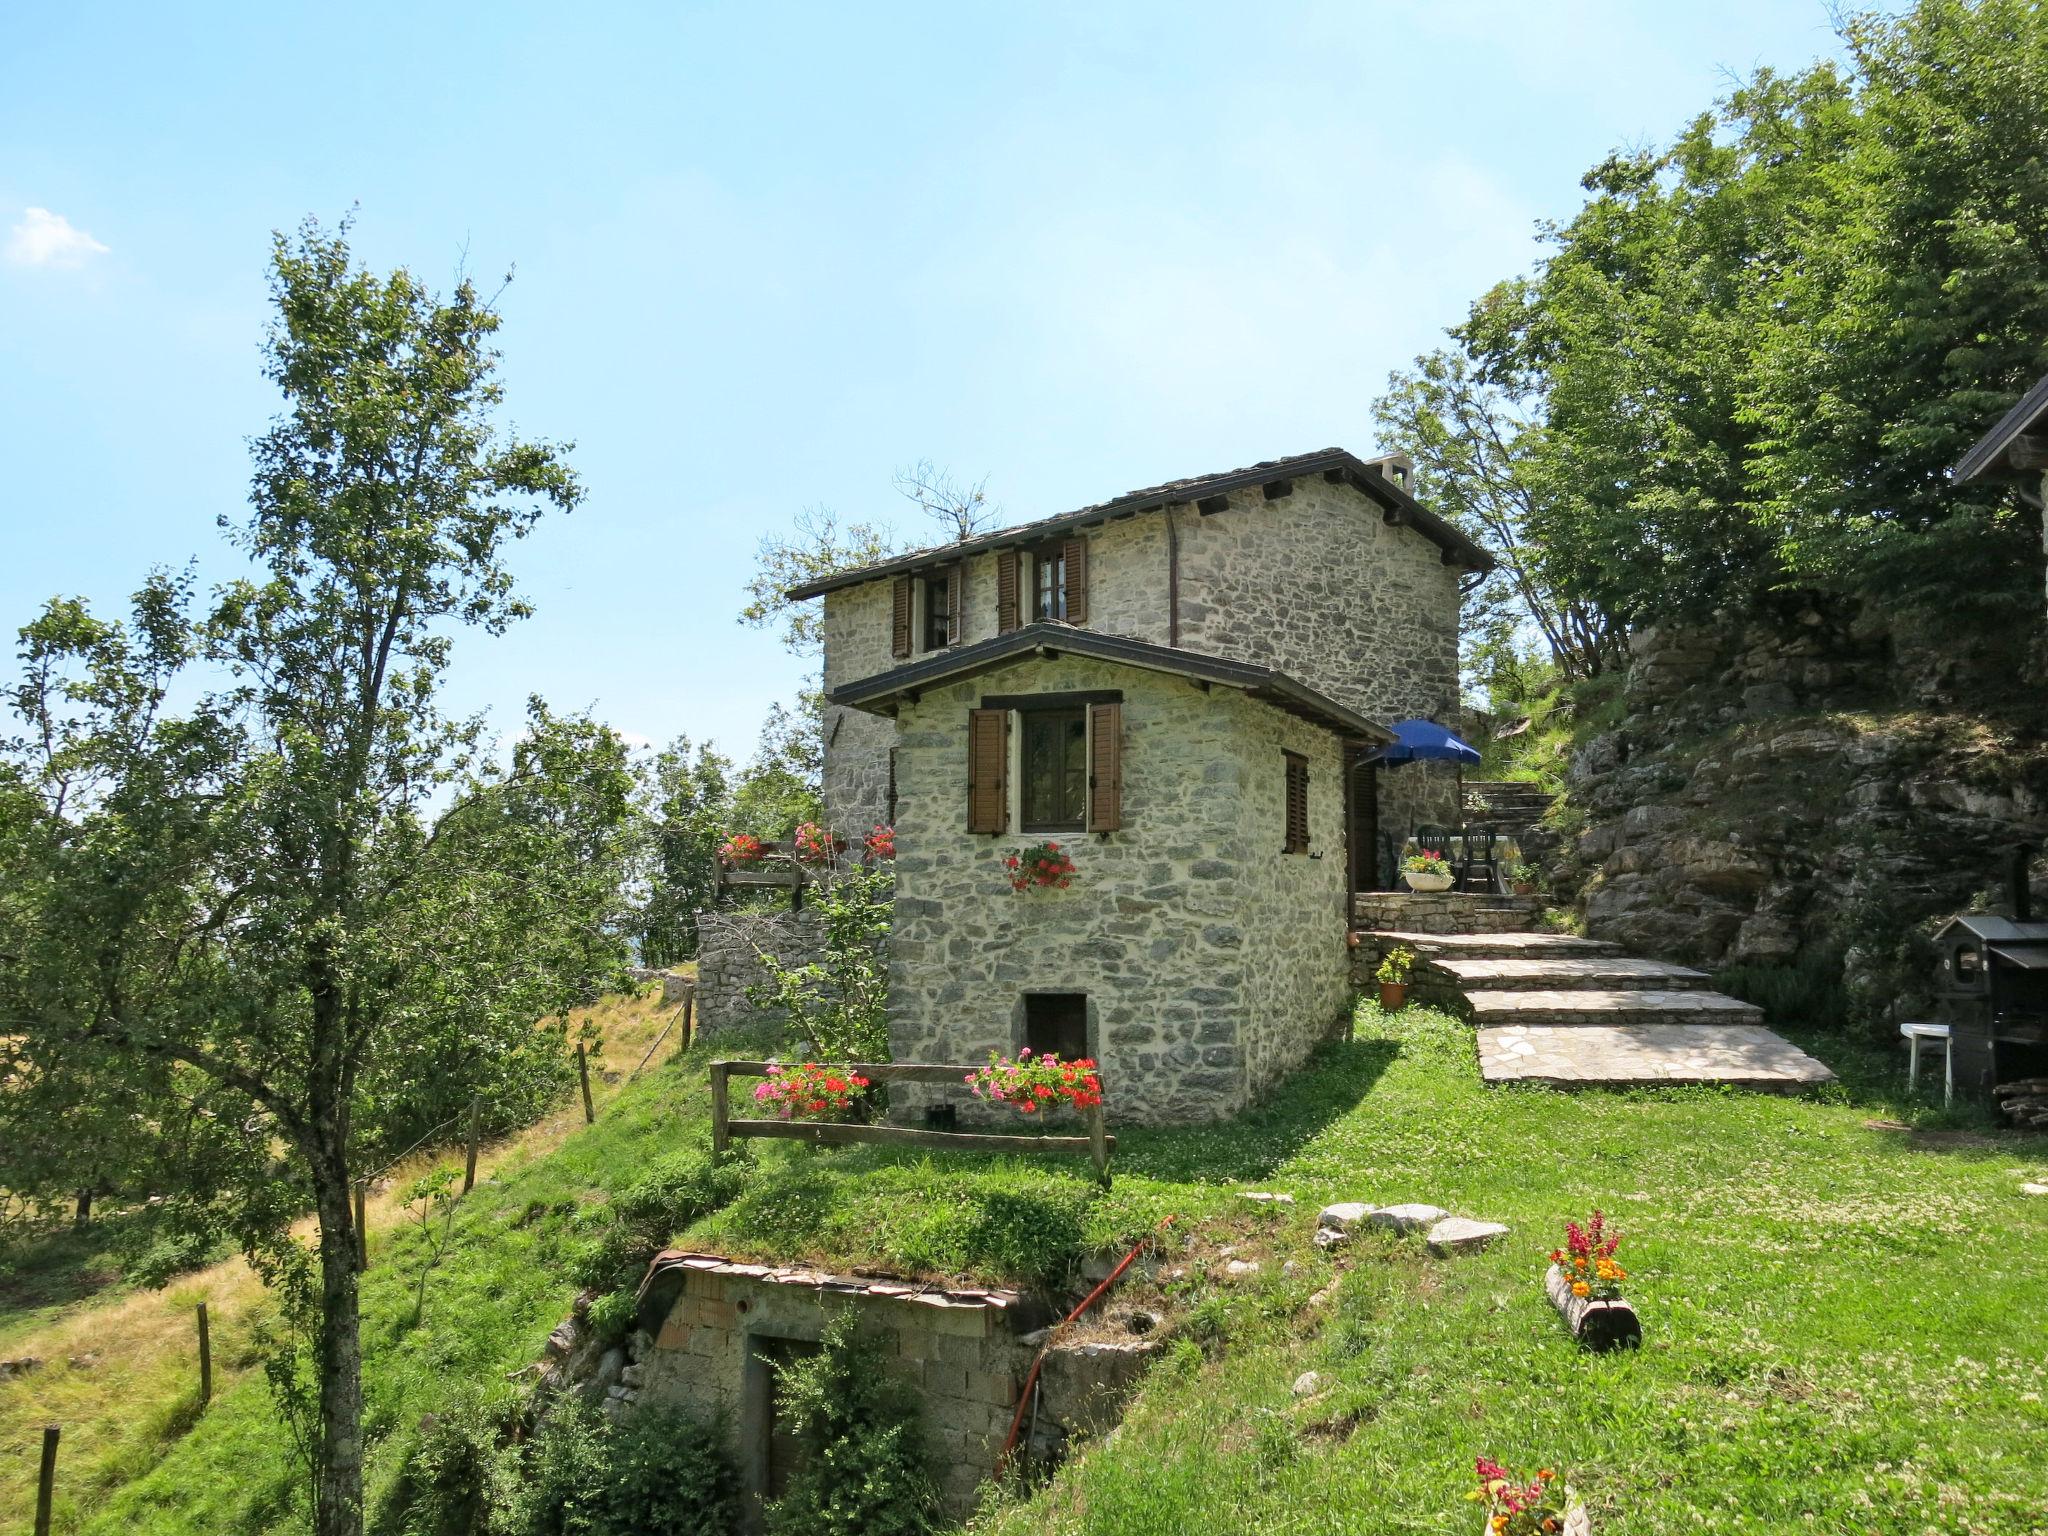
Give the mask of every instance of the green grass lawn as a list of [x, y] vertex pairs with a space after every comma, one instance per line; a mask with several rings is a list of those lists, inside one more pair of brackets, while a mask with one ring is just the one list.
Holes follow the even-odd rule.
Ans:
[[[920, 1156], [754, 1142], [740, 1198], [680, 1236], [734, 1254], [1006, 1279], [1065, 1280], [1087, 1253], [1113, 1251], [1175, 1214], [1159, 1277], [1181, 1329], [1115, 1437], [1084, 1452], [1030, 1500], [992, 1509], [986, 1524], [1007, 1532], [1468, 1532], [1478, 1521], [1463, 1496], [1473, 1455], [1564, 1470], [1606, 1533], [1725, 1531], [2048, 1531], [2048, 1204], [2016, 1193], [2048, 1165], [2040, 1140], [1865, 1129], [1876, 1115], [1939, 1124], [1940, 1116], [1900, 1100], [1891, 1068], [1806, 1040], [1847, 1074], [1848, 1085], [1802, 1101], [1701, 1090], [1575, 1095], [1480, 1085], [1467, 1026], [1421, 1010], [1386, 1019], [1365, 1007], [1355, 1042], [1327, 1050], [1263, 1109], [1220, 1129], [1122, 1134], [1114, 1191], [1096, 1190], [1084, 1161]], [[393, 1493], [422, 1419], [532, 1360], [576, 1290], [567, 1262], [596, 1207], [659, 1156], [704, 1144], [708, 1101], [701, 1048], [621, 1089], [598, 1122], [501, 1169], [461, 1210], [462, 1244], [430, 1285], [424, 1323], [409, 1326], [411, 1240], [394, 1236], [367, 1276], [365, 1301], [375, 1528], [396, 1529]], [[60, 1531], [182, 1533], [294, 1530], [304, 1517], [287, 1444], [258, 1372], [245, 1375], [133, 1482], [70, 1497]], [[1600, 1206], [1620, 1222], [1649, 1345], [1627, 1358], [1592, 1359], [1572, 1346], [1540, 1290], [1544, 1259], [1564, 1218]], [[1317, 1205], [1336, 1198], [1428, 1202], [1512, 1224], [1514, 1234], [1483, 1255], [1434, 1262], [1416, 1241], [1363, 1237], [1332, 1262], [1308, 1242]], [[1292, 1210], [1257, 1210], [1235, 1193], [1253, 1187], [1295, 1194]], [[1262, 1265], [1249, 1284], [1223, 1279], [1224, 1245]], [[1327, 1390], [1296, 1401], [1289, 1384], [1311, 1368]]]

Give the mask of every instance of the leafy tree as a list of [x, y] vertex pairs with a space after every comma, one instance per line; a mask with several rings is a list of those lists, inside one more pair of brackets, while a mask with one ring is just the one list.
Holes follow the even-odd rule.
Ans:
[[788, 840], [798, 824], [822, 818], [823, 698], [818, 690], [805, 690], [799, 695], [795, 712], [778, 703], [769, 706], [755, 754], [740, 775], [732, 810], [732, 827], [770, 841]]
[[1495, 546], [1518, 605], [1568, 673], [1587, 674], [1625, 628], [1657, 617], [1758, 609], [1786, 588], [1941, 607], [1992, 627], [2038, 609], [2040, 551], [2033, 514], [2005, 487], [1951, 484], [1946, 469], [2048, 366], [2048, 123], [2037, 106], [2048, 88], [2048, 14], [2028, 0], [1923, 0], [1904, 16], [1849, 15], [1840, 22], [1852, 67], [1823, 64], [1793, 76], [1760, 71], [1658, 152], [1613, 154], [1587, 174], [1584, 207], [1546, 234], [1550, 249], [1535, 273], [1485, 294], [1440, 351], [1396, 379], [1379, 412], [1387, 437], [1415, 454], [1431, 495]]
[[717, 848], [733, 824], [732, 763], [708, 743], [693, 745], [685, 734], [655, 758], [649, 788], [649, 864], [646, 895], [638, 910], [638, 939], [642, 964], [664, 966], [695, 956], [697, 943], [694, 913], [711, 908], [715, 901]]
[[2005, 487], [1951, 484], [1946, 470], [2048, 367], [2048, 62], [2048, 14], [2030, 0], [1923, 0], [1904, 16], [1849, 15], [1841, 27], [1855, 65], [1857, 118], [1851, 150], [1825, 192], [1803, 203], [1798, 258], [1773, 274], [1767, 295], [1774, 322], [1760, 331], [1757, 365], [1742, 411], [1760, 435], [1751, 475], [1787, 566], [1803, 579], [1974, 609], [1993, 623], [2038, 606], [2039, 527]]
[[878, 1062], [888, 1059], [887, 966], [883, 950], [892, 915], [893, 876], [885, 869], [857, 869], [820, 883], [811, 902], [823, 928], [821, 958], [795, 966], [762, 951], [758, 958], [769, 979], [748, 990], [748, 1001], [757, 1007], [781, 1012], [797, 1035], [813, 1042], [822, 1060]]
[[749, 599], [740, 611], [739, 622], [751, 628], [778, 629], [785, 648], [799, 655], [816, 655], [822, 644], [822, 606], [817, 600], [793, 601], [787, 595], [789, 589], [846, 570], [890, 559], [899, 549], [895, 533], [883, 525], [867, 522], [844, 523], [827, 507], [811, 507], [797, 514], [792, 534], [763, 536], [758, 552], [755, 572], [747, 584]]
[[[449, 718], [436, 703], [459, 629], [497, 633], [523, 615], [505, 553], [546, 508], [571, 509], [581, 493], [559, 447], [506, 437], [494, 426], [497, 313], [468, 282], [437, 298], [402, 269], [383, 278], [352, 265], [345, 235], [310, 224], [273, 244], [268, 369], [286, 408], [254, 446], [253, 513], [233, 536], [258, 573], [218, 589], [207, 614], [191, 616], [189, 581], [152, 575], [123, 625], [58, 601], [24, 632], [24, 682], [12, 701], [24, 731], [4, 755], [28, 795], [27, 828], [0, 838], [4, 1012], [31, 1060], [53, 1063], [86, 1044], [146, 1092], [196, 1082], [219, 1104], [187, 1193], [220, 1200], [245, 1247], [313, 1329], [306, 1374], [280, 1366], [287, 1420], [309, 1429], [314, 1529], [322, 1536], [362, 1531], [363, 1420], [351, 1186], [417, 1115], [421, 1085], [494, 1106], [560, 1069], [567, 1006], [622, 966], [617, 906], [632, 781], [623, 746], [607, 729], [533, 705], [509, 764], [494, 762], [484, 720]], [[310, 1206], [318, 1227], [311, 1254], [290, 1239], [289, 1222]]]

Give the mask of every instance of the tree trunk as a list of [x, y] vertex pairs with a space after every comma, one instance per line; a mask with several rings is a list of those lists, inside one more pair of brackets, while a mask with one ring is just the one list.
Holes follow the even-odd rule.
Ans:
[[338, 1151], [319, 1160], [314, 1172], [320, 1231], [321, 1312], [316, 1362], [320, 1427], [315, 1449], [315, 1536], [361, 1536], [363, 1529], [362, 1494], [363, 1459], [361, 1429], [362, 1406], [358, 1284], [355, 1236], [345, 1160]]
[[90, 1186], [77, 1190], [74, 1224], [75, 1230], [84, 1231], [90, 1224], [93, 1199], [93, 1190]]

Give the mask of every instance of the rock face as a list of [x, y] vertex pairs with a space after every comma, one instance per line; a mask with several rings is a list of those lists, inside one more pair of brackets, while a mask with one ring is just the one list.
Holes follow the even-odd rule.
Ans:
[[2005, 853], [2015, 842], [2048, 843], [2048, 745], [2038, 713], [2041, 690], [2014, 689], [2012, 677], [2030, 674], [2026, 635], [1965, 641], [1888, 615], [1849, 614], [1813, 603], [1761, 621], [1644, 629], [1632, 637], [1620, 727], [1589, 741], [1572, 759], [1561, 811], [1523, 840], [1560, 895], [1575, 898], [1591, 936], [1620, 942], [1633, 953], [1700, 966], [1797, 967], [1880, 1032], [1926, 1008], [1933, 958], [1917, 940], [1926, 925], [1998, 892]]

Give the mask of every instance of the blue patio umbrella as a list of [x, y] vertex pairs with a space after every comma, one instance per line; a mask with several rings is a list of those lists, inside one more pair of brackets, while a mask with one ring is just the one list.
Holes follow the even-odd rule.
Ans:
[[1425, 719], [1416, 718], [1396, 722], [1390, 727], [1397, 739], [1371, 755], [1372, 760], [1392, 764], [1414, 761], [1452, 761], [1461, 764], [1481, 762], [1481, 753], [1438, 723]]

